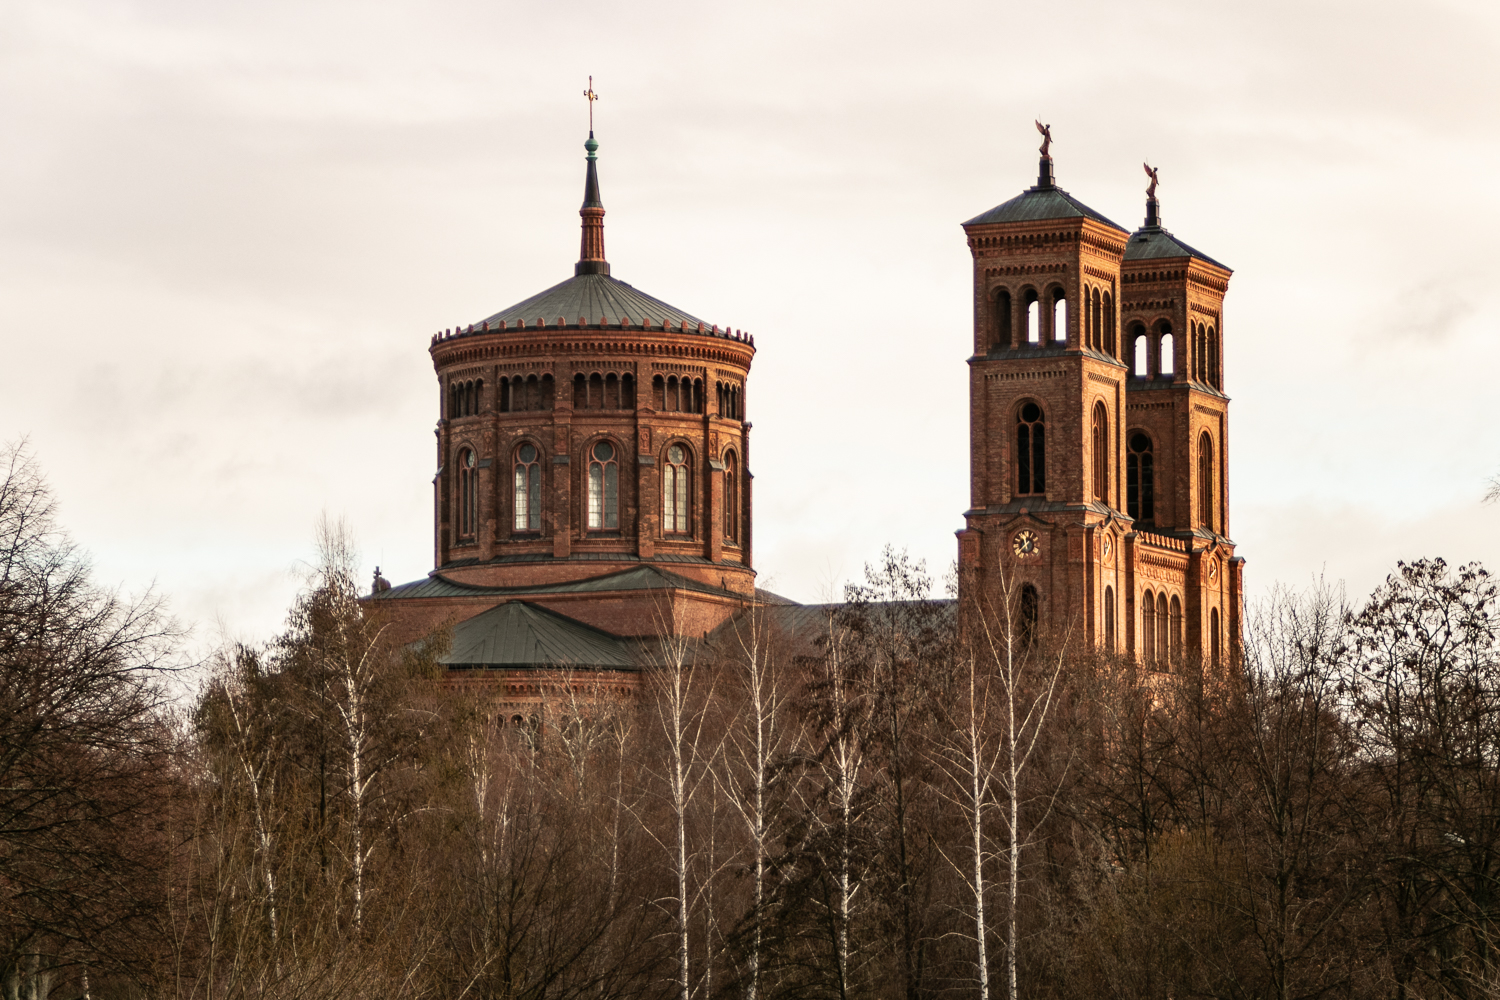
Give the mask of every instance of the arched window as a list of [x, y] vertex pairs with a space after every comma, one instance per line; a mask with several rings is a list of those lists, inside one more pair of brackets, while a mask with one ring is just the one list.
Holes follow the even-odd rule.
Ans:
[[1170, 617], [1169, 621], [1170, 637], [1170, 658], [1173, 663], [1181, 664], [1183, 656], [1183, 624], [1182, 605], [1178, 596], [1173, 595], [1170, 602]]
[[1019, 620], [1021, 645], [1030, 646], [1035, 642], [1039, 630], [1040, 604], [1039, 594], [1035, 586], [1029, 583], [1022, 585], [1019, 595]]
[[1215, 506], [1215, 489], [1216, 467], [1214, 460], [1213, 445], [1210, 435], [1206, 431], [1200, 436], [1198, 462], [1199, 494], [1199, 518], [1201, 526], [1211, 531], [1216, 531]]
[[1207, 354], [1206, 329], [1203, 324], [1192, 324], [1193, 338], [1193, 361], [1192, 366], [1194, 378], [1198, 381], [1207, 382]]
[[513, 526], [515, 531], [538, 531], [541, 527], [542, 502], [541, 497], [542, 482], [539, 451], [533, 444], [525, 443], [517, 450], [514, 463], [514, 513]]
[[497, 385], [497, 408], [499, 412], [510, 412], [512, 408], [512, 379], [501, 377]]
[[582, 410], [587, 409], [588, 405], [587, 378], [579, 372], [574, 379], [574, 398], [573, 405], [575, 410]]
[[1147, 378], [1149, 374], [1149, 357], [1148, 340], [1143, 329], [1136, 327], [1133, 346], [1133, 371], [1136, 378]]
[[461, 539], [472, 539], [475, 534], [478, 517], [478, 474], [476, 454], [473, 450], [466, 448], [459, 453], [458, 467], [459, 471], [458, 521], [458, 534]]
[[618, 470], [615, 447], [609, 441], [598, 441], [590, 450], [588, 468], [588, 496], [587, 525], [589, 530], [614, 530], [618, 528]]
[[1115, 605], [1115, 596], [1112, 587], [1106, 586], [1104, 593], [1103, 610], [1103, 618], [1104, 650], [1112, 654], [1116, 648]]
[[610, 372], [604, 379], [603, 408], [619, 410], [623, 408], [623, 402], [620, 379], [616, 373]]
[[1221, 377], [1220, 362], [1219, 339], [1215, 328], [1208, 326], [1206, 335], [1207, 345], [1207, 381], [1216, 388], [1220, 388]]
[[1163, 664], [1169, 663], [1171, 649], [1170, 642], [1168, 601], [1165, 593], [1158, 593], [1156, 599], [1156, 620], [1157, 650], [1158, 660]]
[[1092, 321], [1091, 326], [1093, 342], [1091, 346], [1095, 349], [1102, 352], [1104, 348], [1102, 305], [1101, 294], [1099, 290], [1095, 289], [1092, 295]]
[[1210, 654], [1211, 664], [1215, 667], [1220, 666], [1221, 653], [1220, 618], [1218, 608], [1213, 608], [1210, 614]]
[[1175, 375], [1174, 340], [1173, 334], [1169, 330], [1162, 335], [1160, 342], [1160, 361], [1159, 368], [1162, 376], [1169, 377]]
[[1154, 476], [1152, 442], [1148, 435], [1136, 430], [1129, 437], [1127, 449], [1127, 514], [1139, 522], [1142, 527], [1151, 527], [1154, 521]]
[[591, 375], [588, 381], [586, 403], [587, 409], [601, 409], [605, 407], [604, 396], [604, 380], [600, 373], [595, 372]]
[[1096, 328], [1093, 322], [1093, 311], [1091, 307], [1092, 293], [1089, 287], [1085, 285], [1082, 289], [1082, 297], [1083, 307], [1080, 318], [1081, 333], [1083, 346], [1093, 349]]
[[1026, 308], [1025, 317], [1024, 342], [1033, 345], [1038, 345], [1040, 341], [1040, 323], [1041, 315], [1039, 299], [1035, 291], [1028, 289], [1025, 295]]
[[636, 390], [634, 375], [625, 372], [620, 378], [620, 393], [621, 407], [625, 409], [636, 409]]
[[1113, 357], [1118, 357], [1115, 340], [1115, 319], [1112, 295], [1106, 292], [1103, 297], [1104, 337], [1104, 351]]
[[737, 474], [737, 462], [735, 453], [731, 451], [725, 454], [723, 479], [724, 495], [724, 534], [726, 541], [737, 542], [739, 535], [739, 478]]
[[1155, 597], [1153, 592], [1148, 589], [1143, 594], [1141, 600], [1141, 636], [1140, 647], [1142, 662], [1149, 664], [1155, 661], [1157, 653], [1155, 622]]
[[1107, 504], [1109, 500], [1109, 437], [1107, 409], [1102, 401], [1096, 401], [1092, 417], [1092, 475], [1094, 496]]
[[662, 528], [665, 533], [685, 534], [690, 531], [691, 493], [691, 472], [688, 452], [683, 446], [674, 444], [666, 451], [662, 480]]
[[689, 408], [689, 412], [697, 414], [703, 413], [704, 409], [704, 384], [702, 379], [693, 379], [691, 386], [691, 404]]
[[1002, 348], [1012, 347], [1012, 298], [1010, 292], [1003, 288], [997, 291], [995, 298], [995, 345]]
[[1045, 429], [1042, 409], [1035, 402], [1026, 402], [1021, 407], [1017, 417], [1016, 446], [1017, 494], [1024, 495], [1045, 493]]
[[1055, 289], [1053, 293], [1052, 313], [1053, 325], [1053, 343], [1063, 343], [1067, 341], [1068, 335], [1068, 313], [1067, 302], [1064, 292], [1060, 289]]

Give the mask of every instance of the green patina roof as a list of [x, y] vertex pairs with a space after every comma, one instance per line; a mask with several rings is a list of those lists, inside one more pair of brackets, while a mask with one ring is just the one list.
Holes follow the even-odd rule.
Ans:
[[547, 325], [598, 325], [661, 326], [665, 323], [679, 330], [685, 321], [694, 333], [703, 321], [640, 291], [628, 284], [605, 274], [579, 274], [487, 318], [484, 322], [493, 328], [503, 321], [509, 326], [521, 322], [532, 326], [541, 321]]
[[488, 587], [461, 583], [447, 579], [436, 573], [424, 579], [400, 585], [369, 595], [369, 599], [380, 600], [399, 598], [428, 598], [613, 592], [676, 589], [740, 599], [742, 595], [649, 566], [640, 566], [578, 581], [520, 587]]
[[1074, 218], [1089, 218], [1125, 232], [1124, 228], [1071, 196], [1068, 192], [1054, 186], [1036, 186], [962, 224], [968, 226]]
[[1125, 261], [1189, 257], [1199, 259], [1227, 270], [1232, 269], [1203, 253], [1176, 239], [1170, 232], [1159, 226], [1150, 226], [1139, 229], [1129, 238], [1124, 255]]
[[453, 626], [451, 650], [438, 661], [451, 667], [520, 668], [528, 667], [598, 669], [635, 669], [637, 664], [626, 641], [605, 632], [536, 605], [513, 600], [495, 607]]

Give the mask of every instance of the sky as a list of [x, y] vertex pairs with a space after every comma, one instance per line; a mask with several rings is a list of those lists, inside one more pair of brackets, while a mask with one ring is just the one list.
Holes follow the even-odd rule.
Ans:
[[1482, 505], [1487, 479], [1500, 473], [1500, 269], [1500, 5], [1492, 2], [948, 2], [534, 3], [379, 0], [6, 0], [0, 21], [0, 442], [26, 441], [55, 489], [63, 522], [106, 582], [132, 592], [154, 586], [201, 642], [270, 637], [302, 583], [320, 516], [345, 517], [371, 570], [403, 583], [432, 569], [432, 483], [438, 390], [427, 347], [436, 330], [476, 321], [568, 277], [577, 252], [589, 75], [593, 75], [609, 257], [616, 277], [707, 321], [753, 332], [758, 351], [747, 390], [760, 585], [806, 602], [832, 596], [888, 543], [946, 571], [967, 504], [967, 367], [971, 336], [971, 263], [960, 223], [1034, 184], [1038, 117], [1051, 124], [1058, 185], [1130, 230], [1144, 215], [1143, 159], [1160, 167], [1163, 225], [1234, 270], [1223, 319], [1232, 532], [1252, 597], [1324, 576], [1364, 595], [1401, 561], [1432, 556], [1500, 568], [1500, 505]]

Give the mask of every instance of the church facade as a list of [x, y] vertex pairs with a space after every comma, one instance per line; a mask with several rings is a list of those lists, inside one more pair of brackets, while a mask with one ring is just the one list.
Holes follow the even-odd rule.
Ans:
[[[429, 346], [440, 392], [434, 485], [434, 568], [427, 578], [393, 588], [379, 579], [370, 598], [409, 640], [449, 626], [453, 683], [503, 689], [516, 703], [542, 701], [561, 678], [585, 669], [603, 687], [631, 690], [653, 643], [665, 635], [703, 638], [756, 604], [795, 620], [794, 605], [755, 589], [747, 386], [756, 345], [745, 333], [708, 324], [613, 277], [605, 253], [596, 141], [589, 132], [580, 256], [571, 278], [467, 327], [438, 333]], [[1189, 657], [1220, 664], [1240, 634], [1242, 564], [1228, 533], [1228, 398], [1223, 391], [1223, 302], [1232, 271], [1162, 228], [1153, 175], [1145, 224], [1132, 234], [1057, 187], [1045, 146], [1036, 186], [963, 224], [973, 259], [973, 337], [970, 371], [970, 503], [958, 535], [959, 619], [972, 624], [1009, 606], [1023, 627], [1162, 665]]]
[[1056, 186], [1051, 156], [1043, 152], [1036, 186], [963, 224], [973, 261], [974, 335], [970, 369], [970, 506], [958, 538], [960, 606], [966, 621], [1002, 614], [1007, 601], [1023, 630], [1036, 629], [1159, 665], [1192, 656], [1219, 665], [1240, 635], [1242, 565], [1229, 535], [1228, 398], [1223, 389], [1223, 302], [1232, 271], [1162, 228], [1153, 175], [1144, 225], [1131, 233]]

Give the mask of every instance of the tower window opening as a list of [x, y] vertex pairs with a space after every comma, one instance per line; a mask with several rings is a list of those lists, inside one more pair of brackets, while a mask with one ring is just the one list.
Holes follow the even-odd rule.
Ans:
[[1092, 291], [1085, 285], [1082, 291], [1083, 308], [1080, 319], [1082, 338], [1085, 347], [1091, 348], [1095, 347], [1095, 325], [1093, 321], [1093, 311], [1090, 304], [1092, 300]]
[[1220, 666], [1221, 655], [1220, 618], [1218, 608], [1213, 608], [1210, 614], [1210, 659], [1212, 666], [1216, 668]]
[[636, 385], [634, 376], [628, 372], [620, 376], [620, 408], [632, 410], [636, 408]]
[[604, 380], [598, 372], [591, 374], [587, 386], [586, 409], [605, 409]]
[[623, 401], [621, 381], [615, 373], [610, 373], [604, 378], [603, 408], [616, 410], [623, 409]]
[[1010, 292], [1005, 289], [999, 289], [995, 296], [995, 345], [1002, 348], [1008, 348], [1012, 346], [1012, 299]]
[[1016, 445], [1017, 491], [1018, 495], [1045, 494], [1045, 431], [1044, 416], [1040, 407], [1034, 402], [1026, 402], [1020, 409], [1017, 419]]
[[538, 531], [541, 527], [541, 472], [539, 451], [533, 444], [525, 443], [517, 450], [514, 465], [514, 513], [513, 526], [515, 531]]
[[1170, 665], [1170, 642], [1168, 602], [1165, 593], [1158, 593], [1156, 599], [1156, 617], [1157, 653], [1158, 662], [1164, 666]]
[[737, 542], [739, 537], [739, 484], [736, 455], [732, 450], [724, 455], [723, 487], [724, 491], [724, 538], [731, 542]]
[[1173, 334], [1169, 330], [1161, 335], [1159, 351], [1160, 363], [1159, 368], [1162, 377], [1172, 377], [1175, 373], [1174, 342]]
[[459, 470], [458, 523], [458, 536], [464, 540], [472, 540], [475, 534], [478, 520], [478, 472], [475, 452], [471, 449], [466, 448], [461, 451], [457, 465]]
[[1068, 339], [1068, 314], [1067, 301], [1064, 293], [1060, 288], [1053, 291], [1053, 309], [1052, 314], [1053, 326], [1052, 330], [1054, 343], [1065, 343]]
[[1115, 340], [1115, 325], [1114, 308], [1112, 296], [1106, 292], [1103, 297], [1104, 345], [1104, 351], [1112, 357], [1118, 357]]
[[666, 451], [662, 482], [663, 505], [662, 524], [664, 533], [685, 534], [690, 531], [691, 492], [690, 483], [691, 471], [687, 449], [679, 445], [673, 445]]
[[1039, 300], [1037, 294], [1034, 290], [1027, 290], [1025, 297], [1025, 343], [1032, 345], [1040, 345], [1040, 325], [1041, 313]]
[[1040, 597], [1036, 587], [1030, 583], [1022, 584], [1019, 595], [1019, 639], [1022, 646], [1029, 647], [1036, 642], [1040, 623]]
[[1152, 443], [1147, 434], [1137, 431], [1130, 434], [1127, 451], [1127, 514], [1143, 527], [1152, 527], [1154, 520], [1154, 477]]
[[1115, 595], [1112, 587], [1106, 586], [1104, 591], [1103, 608], [1103, 619], [1104, 651], [1112, 654], [1116, 648], [1115, 603]]
[[651, 394], [652, 408], [658, 411], [665, 411], [666, 405], [665, 379], [660, 375], [655, 375], [652, 381]]
[[1207, 381], [1216, 388], [1221, 388], [1221, 370], [1219, 337], [1214, 327], [1208, 327], [1206, 336], [1207, 344]]
[[588, 469], [587, 525], [590, 530], [614, 530], [618, 528], [618, 469], [615, 447], [609, 441], [599, 441], [590, 449]]
[[1170, 660], [1175, 664], [1181, 665], [1183, 661], [1183, 622], [1182, 605], [1178, 596], [1173, 595], [1170, 602], [1170, 616], [1169, 620], [1170, 638]]
[[1206, 329], [1203, 324], [1192, 324], [1193, 349], [1192, 372], [1194, 378], [1198, 381], [1207, 382], [1207, 369], [1206, 358], [1207, 354]]
[[1133, 330], [1133, 372], [1136, 378], [1143, 379], [1149, 377], [1149, 355], [1148, 340], [1143, 329], [1136, 326]]
[[1092, 348], [1103, 353], [1104, 347], [1102, 300], [1100, 291], [1096, 288], [1092, 294], [1091, 320]]
[[1141, 636], [1140, 649], [1142, 661], [1147, 664], [1153, 663], [1156, 659], [1157, 651], [1155, 621], [1155, 597], [1153, 592], [1148, 589], [1143, 594], [1141, 600]]
[[1210, 531], [1216, 531], [1215, 505], [1214, 501], [1216, 470], [1212, 439], [1206, 431], [1200, 436], [1198, 461], [1199, 495], [1199, 519], [1202, 526]]
[[1092, 416], [1092, 436], [1091, 447], [1093, 490], [1093, 495], [1107, 504], [1109, 500], [1109, 438], [1107, 409], [1102, 401], [1096, 401]]

